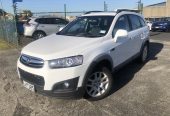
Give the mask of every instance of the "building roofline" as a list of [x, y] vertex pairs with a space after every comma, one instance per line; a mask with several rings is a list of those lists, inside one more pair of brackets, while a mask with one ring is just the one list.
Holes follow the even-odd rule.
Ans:
[[145, 7], [152, 7], [161, 5], [163, 6], [165, 6], [161, 4], [165, 4], [166, 6], [166, 2], [159, 2], [161, 3], [152, 4]]

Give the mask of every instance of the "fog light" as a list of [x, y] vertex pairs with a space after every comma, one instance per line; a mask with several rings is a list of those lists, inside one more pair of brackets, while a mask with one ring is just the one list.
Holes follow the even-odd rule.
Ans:
[[56, 92], [70, 91], [72, 91], [76, 90], [76, 89], [78, 85], [78, 83], [79, 77], [75, 78], [69, 80], [66, 80], [62, 82], [56, 83], [53, 88], [53, 91]]
[[67, 82], [65, 82], [64, 85], [66, 88], [69, 88], [70, 84]]

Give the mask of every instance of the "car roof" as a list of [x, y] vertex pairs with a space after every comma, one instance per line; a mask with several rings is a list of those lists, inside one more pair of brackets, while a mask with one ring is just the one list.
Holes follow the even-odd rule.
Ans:
[[92, 12], [87, 14], [81, 15], [84, 16], [114, 16], [118, 13], [114, 12]]
[[37, 17], [31, 17], [28, 19], [32, 19], [43, 18], [54, 18], [65, 19], [60, 17], [54, 16], [39, 16]]
[[132, 14], [136, 15], [141, 16], [141, 14], [133, 12], [128, 11], [124, 11], [118, 12], [112, 11], [114, 12], [94, 12], [82, 15], [83, 16], [115, 16], [120, 13], [123, 14]]

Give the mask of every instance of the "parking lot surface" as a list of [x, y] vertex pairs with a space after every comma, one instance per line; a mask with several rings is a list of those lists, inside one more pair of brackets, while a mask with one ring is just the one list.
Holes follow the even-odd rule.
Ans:
[[86, 100], [82, 99], [78, 100], [66, 100], [58, 99], [50, 97], [46, 97], [32, 92], [24, 88], [18, 78], [16, 70], [16, 62], [19, 55], [20, 51], [16, 49], [6, 50], [0, 51], [0, 86], [1, 84], [0, 93], [0, 115], [5, 116], [138, 116], [169, 116], [170, 112], [170, 56], [170, 33], [166, 33], [157, 32], [155, 33], [151, 33], [150, 58], [146, 64], [142, 65], [135, 62], [131, 63], [122, 69], [113, 76], [115, 80], [115, 87], [111, 95], [104, 99], [99, 101], [94, 102], [90, 102]]

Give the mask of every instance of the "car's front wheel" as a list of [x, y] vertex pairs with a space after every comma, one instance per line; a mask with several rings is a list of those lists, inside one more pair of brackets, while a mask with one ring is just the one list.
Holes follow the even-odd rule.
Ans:
[[94, 101], [102, 99], [108, 96], [112, 88], [113, 83], [113, 79], [111, 71], [107, 68], [105, 67], [101, 67], [103, 68], [99, 68], [95, 70], [89, 75], [88, 75], [85, 86], [85, 92], [86, 90], [85, 98], [91, 101]]

